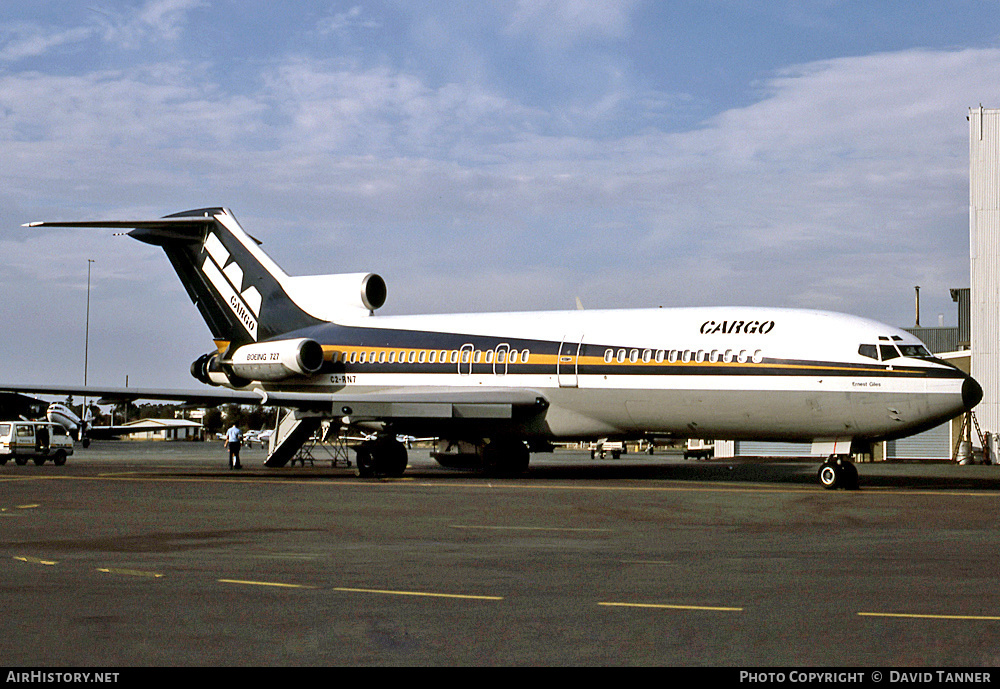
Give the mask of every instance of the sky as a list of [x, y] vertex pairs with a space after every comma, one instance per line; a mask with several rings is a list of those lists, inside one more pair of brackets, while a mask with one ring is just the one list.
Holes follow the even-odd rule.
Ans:
[[377, 271], [389, 285], [384, 314], [534, 310], [588, 308], [754, 305], [835, 310], [907, 327], [914, 323], [914, 287], [920, 285], [922, 326], [957, 323], [949, 288], [968, 287], [968, 109], [1000, 106], [1000, 2], [983, 0], [943, 0], [931, 3], [767, 0], [488, 0], [479, 2], [180, 0], [0, 1], [0, 382], [121, 386], [194, 388], [189, 362], [213, 348], [208, 331], [161, 251], [110, 231], [22, 228], [30, 221], [151, 218], [205, 206], [226, 206], [290, 275]]

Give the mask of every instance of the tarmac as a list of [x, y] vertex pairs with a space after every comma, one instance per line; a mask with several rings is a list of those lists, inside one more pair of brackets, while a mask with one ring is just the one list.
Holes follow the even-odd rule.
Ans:
[[499, 479], [441, 468], [422, 450], [412, 450], [406, 477], [390, 480], [362, 479], [314, 451], [314, 463], [281, 469], [264, 468], [261, 448], [244, 450], [242, 471], [229, 470], [221, 443], [106, 442], [79, 449], [64, 466], [0, 466], [0, 584], [6, 667], [108, 668], [179, 666], [626, 666], [785, 667], [989, 667], [1000, 663], [1000, 601], [996, 564], [1000, 546], [1000, 467], [944, 464], [859, 464], [859, 491], [824, 491], [816, 482], [817, 461], [685, 461], [675, 454], [596, 460], [581, 452], [536, 453], [524, 478]]

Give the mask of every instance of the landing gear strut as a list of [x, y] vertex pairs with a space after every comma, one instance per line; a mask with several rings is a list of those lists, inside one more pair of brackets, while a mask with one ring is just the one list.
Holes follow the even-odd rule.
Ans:
[[399, 478], [404, 474], [407, 464], [407, 451], [405, 445], [392, 437], [380, 437], [380, 438], [362, 443], [356, 450], [357, 475], [364, 478], [381, 477]]
[[840, 488], [848, 490], [856, 490], [858, 486], [858, 474], [854, 465], [847, 457], [839, 456], [833, 456], [826, 460], [820, 467], [818, 473], [818, 480], [823, 487], [829, 490]]

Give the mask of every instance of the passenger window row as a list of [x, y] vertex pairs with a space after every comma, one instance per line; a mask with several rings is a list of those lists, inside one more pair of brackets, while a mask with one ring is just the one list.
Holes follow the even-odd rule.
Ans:
[[506, 363], [513, 364], [529, 362], [530, 350], [526, 349], [520, 351], [503, 349], [492, 350], [474, 350], [470, 349], [452, 350], [383, 350], [334, 351], [330, 361], [334, 363], [365, 364], [407, 364], [420, 363], [439, 364], [476, 363]]
[[762, 350], [749, 351], [745, 349], [737, 350], [730, 349], [722, 350], [685, 350], [641, 349], [609, 348], [605, 350], [604, 359], [605, 363], [636, 363], [665, 362], [674, 363], [679, 361], [683, 363], [697, 362], [724, 363], [761, 363], [764, 359]]

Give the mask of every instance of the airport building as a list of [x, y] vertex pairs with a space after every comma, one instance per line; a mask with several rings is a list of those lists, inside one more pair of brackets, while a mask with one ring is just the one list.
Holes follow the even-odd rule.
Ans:
[[199, 422], [183, 419], [163, 419], [149, 418], [125, 423], [123, 427], [135, 426], [137, 431], [125, 433], [120, 437], [124, 440], [154, 440], [165, 441], [188, 440], [203, 440], [204, 436], [203, 427]]

